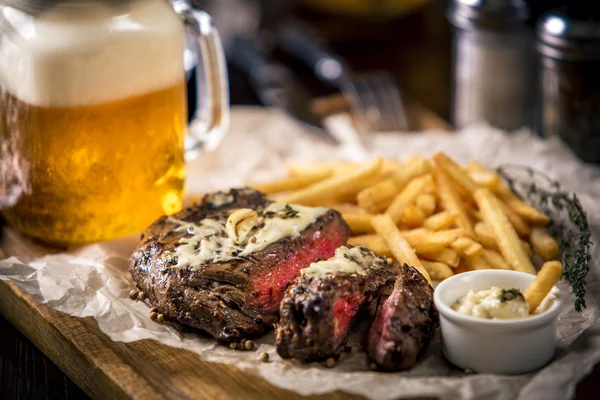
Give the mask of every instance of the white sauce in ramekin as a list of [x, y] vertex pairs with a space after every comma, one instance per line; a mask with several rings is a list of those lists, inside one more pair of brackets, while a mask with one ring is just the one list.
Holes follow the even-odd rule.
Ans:
[[471, 291], [457, 300], [450, 308], [464, 315], [480, 318], [489, 319], [513, 319], [524, 318], [530, 315], [535, 315], [540, 314], [550, 309], [553, 304], [558, 298], [558, 290], [554, 289], [545, 297], [534, 313], [530, 314], [530, 308], [519, 289], [503, 289], [496, 287], [491, 287], [490, 289], [478, 291], [478, 292]]
[[457, 300], [452, 306], [452, 309], [464, 315], [480, 318], [489, 319], [515, 319], [527, 317], [531, 309], [521, 293], [518, 289], [503, 289], [496, 287], [491, 287], [490, 289], [482, 290], [477, 292], [471, 291]]

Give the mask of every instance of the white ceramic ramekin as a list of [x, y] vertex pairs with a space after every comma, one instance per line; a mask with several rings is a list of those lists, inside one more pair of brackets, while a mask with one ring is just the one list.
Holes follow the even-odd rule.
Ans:
[[494, 286], [506, 289], [517, 288], [524, 292], [528, 285], [535, 279], [534, 275], [520, 272], [503, 270], [480, 270], [460, 274], [442, 281], [434, 291], [434, 302], [439, 312], [444, 355], [450, 362], [459, 367], [481, 373], [518, 374], [529, 372], [540, 368], [551, 360], [555, 352], [556, 330], [556, 319], [562, 307], [563, 302], [557, 288], [552, 289], [557, 298], [547, 310], [539, 314], [520, 319], [508, 320], [490, 320], [463, 315], [452, 309], [451, 305], [470, 290], [477, 292]]

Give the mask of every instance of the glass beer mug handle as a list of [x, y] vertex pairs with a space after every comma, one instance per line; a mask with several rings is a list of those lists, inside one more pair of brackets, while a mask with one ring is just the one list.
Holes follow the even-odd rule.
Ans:
[[200, 10], [194, 9], [187, 0], [176, 0], [172, 3], [175, 10], [183, 20], [191, 40], [196, 59], [196, 93], [197, 93], [195, 118], [191, 123], [189, 134], [186, 138], [186, 159], [192, 159], [202, 150], [213, 150], [221, 141], [227, 129], [229, 122], [229, 98], [227, 72], [224, 54], [219, 34], [210, 15]]

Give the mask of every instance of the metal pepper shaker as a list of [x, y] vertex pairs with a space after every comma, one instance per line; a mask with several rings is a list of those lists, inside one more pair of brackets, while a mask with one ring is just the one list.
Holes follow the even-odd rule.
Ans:
[[534, 37], [533, 30], [527, 26], [526, 22], [529, 16], [528, 8], [523, 0], [453, 0], [448, 9], [447, 17], [454, 27], [453, 50], [453, 89], [451, 111], [452, 121], [458, 129], [474, 122], [485, 121], [498, 128], [511, 130], [526, 126], [531, 128], [533, 121], [533, 110], [536, 79]]
[[540, 19], [537, 26], [537, 49], [540, 55], [541, 70], [536, 127], [537, 133], [545, 137], [558, 136], [584, 161], [600, 163], [600, 19], [592, 17], [590, 10], [581, 10], [565, 8], [544, 14]]

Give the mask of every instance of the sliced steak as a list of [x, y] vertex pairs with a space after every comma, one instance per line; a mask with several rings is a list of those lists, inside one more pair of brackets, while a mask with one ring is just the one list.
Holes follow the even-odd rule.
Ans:
[[387, 288], [391, 289], [397, 273], [397, 265], [388, 263], [385, 258], [379, 257], [370, 250], [360, 247], [342, 247], [337, 249], [333, 258], [313, 264], [308, 268], [302, 270], [302, 274], [286, 292], [280, 307], [280, 319], [276, 327], [276, 348], [282, 358], [294, 358], [304, 361], [316, 361], [337, 355], [345, 341], [359, 311], [368, 307], [374, 299], [378, 298], [380, 290]]
[[383, 370], [397, 371], [406, 370], [412, 367], [431, 341], [439, 322], [439, 316], [433, 302], [433, 289], [422, 275], [414, 268], [405, 264], [401, 269], [390, 296], [380, 304], [374, 321], [370, 329], [367, 347], [369, 358], [377, 364]]
[[[270, 201], [259, 192], [249, 189], [233, 189], [229, 192], [220, 192], [205, 196], [202, 202], [170, 217], [162, 217], [142, 234], [142, 241], [131, 257], [130, 271], [136, 284], [154, 307], [168, 319], [201, 329], [222, 340], [232, 341], [259, 336], [274, 322], [285, 289], [299, 274], [301, 269], [320, 259], [332, 257], [335, 249], [346, 242], [349, 230], [339, 213], [333, 210], [284, 206]], [[234, 243], [225, 227], [234, 211], [241, 209], [248, 212], [258, 211], [258, 220], [241, 243]], [[303, 217], [317, 211], [313, 219]], [[281, 223], [285, 230], [276, 229]]]

